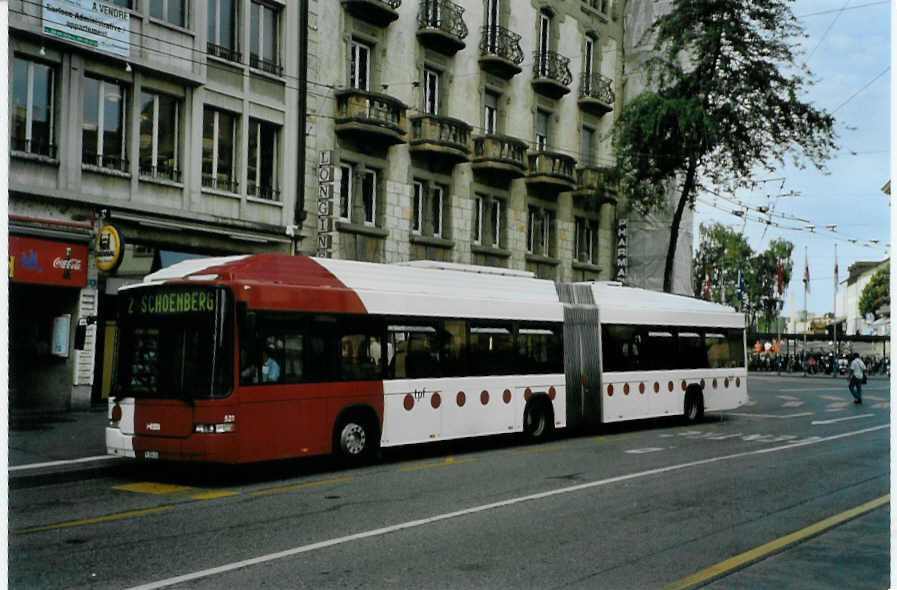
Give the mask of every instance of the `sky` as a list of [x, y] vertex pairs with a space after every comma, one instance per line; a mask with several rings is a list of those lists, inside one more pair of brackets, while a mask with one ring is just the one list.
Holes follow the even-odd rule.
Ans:
[[[835, 244], [839, 271], [839, 290], [843, 297], [848, 268], [855, 261], [883, 261], [890, 253], [890, 198], [880, 190], [889, 179], [890, 85], [890, 1], [886, 0], [797, 0], [791, 3], [792, 11], [808, 37], [802, 41], [803, 55], [815, 81], [804, 100], [835, 115], [838, 148], [827, 165], [827, 174], [809, 164], [802, 170], [789, 163], [774, 173], [757, 176], [764, 180], [754, 190], [741, 192], [724, 200], [705, 193], [699, 197], [695, 210], [695, 244], [699, 243], [698, 224], [720, 222], [744, 234], [754, 251], [764, 251], [772, 239], [785, 238], [794, 244], [792, 280], [785, 296], [784, 316], [803, 310], [805, 250], [811, 279], [806, 308], [812, 314], [831, 313], [834, 299]], [[745, 210], [743, 206], [751, 207], [743, 218], [734, 216], [727, 211]], [[760, 207], [768, 207], [773, 217], [755, 211]], [[772, 220], [775, 225], [768, 225], [760, 219]]]

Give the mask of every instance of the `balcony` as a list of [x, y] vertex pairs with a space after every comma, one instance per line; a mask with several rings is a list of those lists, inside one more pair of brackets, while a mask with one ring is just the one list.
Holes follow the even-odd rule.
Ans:
[[207, 54], [218, 58], [237, 63], [241, 63], [242, 59], [242, 53], [234, 49], [208, 42], [207, 45]]
[[573, 192], [574, 204], [583, 209], [597, 211], [601, 205], [608, 202], [615, 203], [617, 194], [615, 175], [614, 169], [610, 167], [603, 167], [587, 165], [576, 169], [576, 186]]
[[474, 137], [474, 154], [472, 162], [473, 171], [478, 175], [500, 183], [506, 183], [512, 179], [522, 176], [526, 169], [526, 154], [527, 146], [525, 142], [511, 137], [491, 134], [483, 136]]
[[383, 27], [387, 26], [392, 22], [398, 19], [399, 15], [397, 11], [401, 4], [402, 0], [341, 0], [346, 11], [353, 16], [374, 25]]
[[283, 66], [276, 61], [264, 59], [254, 53], [250, 53], [250, 67], [261, 70], [276, 76], [281, 77], [283, 76]]
[[613, 87], [613, 80], [599, 73], [593, 73], [589, 75], [584, 73], [582, 79], [578, 102], [580, 107], [600, 115], [602, 115], [613, 110], [615, 95]]
[[466, 46], [464, 40], [468, 34], [468, 30], [462, 16], [464, 9], [448, 0], [420, 0], [418, 16], [418, 26], [417, 37], [424, 46], [447, 55], [453, 55]]
[[570, 59], [553, 51], [546, 50], [534, 52], [534, 56], [532, 85], [535, 91], [551, 98], [557, 99], [570, 92], [570, 87], [573, 77], [569, 67]]
[[342, 137], [352, 137], [361, 141], [387, 146], [405, 142], [408, 124], [406, 116], [407, 106], [393, 97], [360, 89], [345, 89], [335, 92], [336, 104], [335, 132]]
[[562, 154], [544, 151], [528, 153], [528, 164], [526, 181], [529, 186], [548, 191], [556, 194], [564, 191], [568, 191], [574, 188], [575, 161], [572, 157]]
[[520, 45], [521, 36], [506, 28], [495, 25], [482, 27], [482, 34], [479, 48], [480, 52], [479, 64], [483, 70], [503, 78], [509, 79], [522, 71], [520, 65], [524, 59], [524, 55]]
[[411, 130], [410, 151], [414, 154], [425, 154], [436, 156], [454, 165], [460, 162], [469, 160], [471, 126], [460, 120], [435, 115], [427, 114], [411, 119]]

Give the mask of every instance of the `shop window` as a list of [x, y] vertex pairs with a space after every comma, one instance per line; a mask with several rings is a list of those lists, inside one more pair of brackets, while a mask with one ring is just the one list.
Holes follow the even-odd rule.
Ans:
[[42, 63], [19, 57], [13, 59], [10, 143], [13, 151], [26, 152], [56, 158], [54, 97], [55, 91], [55, 72], [53, 68]]

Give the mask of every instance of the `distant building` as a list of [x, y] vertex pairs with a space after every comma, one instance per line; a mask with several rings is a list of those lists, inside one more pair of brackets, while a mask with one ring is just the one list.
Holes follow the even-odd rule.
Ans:
[[890, 258], [880, 261], [858, 261], [849, 266], [847, 279], [842, 283], [846, 285], [845, 294], [840, 298], [844, 305], [838, 309], [838, 316], [846, 319], [846, 332], [850, 334], [873, 335], [883, 335], [890, 334], [889, 308], [885, 310], [880, 310], [888, 316], [876, 318], [866, 318], [860, 315], [859, 308], [859, 301], [864, 289], [876, 272], [890, 265]]

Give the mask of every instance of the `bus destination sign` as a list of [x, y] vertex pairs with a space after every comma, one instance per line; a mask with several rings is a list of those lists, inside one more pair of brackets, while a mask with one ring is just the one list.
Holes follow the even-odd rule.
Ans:
[[134, 293], [129, 295], [126, 301], [126, 315], [162, 315], [188, 313], [206, 313], [215, 311], [216, 297], [214, 291], [193, 288], [195, 289], [180, 289], [176, 291], [170, 291], [146, 293]]

